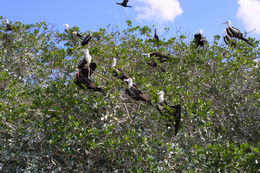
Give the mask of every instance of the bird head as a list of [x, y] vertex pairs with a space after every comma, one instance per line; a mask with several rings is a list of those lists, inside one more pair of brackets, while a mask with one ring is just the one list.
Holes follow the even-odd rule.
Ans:
[[66, 28], [68, 31], [70, 29], [69, 24], [63, 24]]
[[150, 53], [146, 53], [142, 54], [142, 56], [146, 56], [150, 58]]
[[159, 91], [157, 94], [159, 95], [159, 102], [163, 102], [164, 100], [164, 92], [163, 91]]
[[85, 54], [85, 58], [87, 62], [88, 65], [89, 63], [90, 65], [92, 58], [89, 53], [89, 51], [86, 47], [84, 54]]
[[203, 33], [203, 30], [201, 29], [200, 28], [199, 32], [202, 36]]
[[128, 82], [128, 88], [130, 89], [133, 85], [133, 83], [132, 78], [127, 78], [129, 79], [124, 79], [124, 81]]
[[112, 67], [113, 69], [116, 65], [116, 58], [113, 58]]
[[222, 24], [227, 24], [228, 28], [229, 27], [231, 26], [231, 21], [229, 20], [228, 20]]
[[10, 23], [9, 22], [9, 20], [7, 19], [5, 19], [6, 24]]

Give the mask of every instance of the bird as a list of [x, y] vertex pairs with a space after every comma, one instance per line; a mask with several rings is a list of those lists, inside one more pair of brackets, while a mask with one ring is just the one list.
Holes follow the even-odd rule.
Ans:
[[128, 88], [126, 89], [126, 93], [132, 98], [137, 101], [143, 101], [148, 103], [151, 104], [151, 100], [149, 96], [143, 93], [135, 87], [134, 88], [132, 78], [127, 78], [129, 79], [125, 79], [123, 80], [128, 82]]
[[[128, 74], [126, 72], [119, 68], [115, 68], [117, 60], [116, 58], [113, 58], [113, 61], [111, 66], [113, 70], [112, 74], [114, 74], [112, 75], [122, 80], [123, 82], [125, 79], [129, 79], [130, 78]], [[133, 83], [133, 86], [136, 87], [137, 87], [137, 85]], [[126, 83], [128, 82], [126, 81], [125, 81]]]
[[227, 24], [227, 34], [228, 32], [230, 36], [240, 39], [244, 41], [250, 45], [252, 46], [252, 44], [247, 40], [249, 39], [244, 38], [242, 33], [241, 33], [239, 29], [236, 28], [231, 25], [231, 21], [229, 20], [228, 20], [222, 24]]
[[93, 62], [91, 62], [92, 60], [92, 58], [90, 54], [89, 55], [89, 50], [87, 49], [85, 49], [84, 53], [84, 57], [78, 66], [78, 68], [82, 70], [82, 74], [88, 78], [91, 76], [91, 75], [95, 70], [97, 66], [97, 64]]
[[203, 37], [203, 31], [204, 30], [200, 29], [199, 33], [195, 34], [194, 37], [194, 41], [196, 45], [196, 47], [200, 47], [198, 46], [204, 47], [205, 43], [207, 43], [206, 37]]
[[[158, 67], [158, 65], [154, 59], [150, 57], [156, 56], [154, 57], [159, 57], [159, 58], [158, 60], [162, 63], [168, 60], [169, 58], [169, 57], [165, 55], [161, 55], [163, 54], [156, 52], [152, 52], [154, 53], [145, 53], [141, 55], [146, 56], [149, 58], [150, 58], [151, 61], [146, 63], [148, 64], [148, 65], [152, 67]], [[165, 69], [161, 67], [159, 68], [162, 70], [160, 71], [165, 72]]]
[[92, 38], [92, 31], [89, 36], [87, 36], [82, 40], [81, 45], [83, 46], [87, 45]]
[[165, 102], [164, 97], [164, 93], [163, 91], [159, 91], [158, 93], [159, 97], [159, 102], [156, 106], [156, 107], [158, 111], [168, 123], [170, 126], [174, 124], [175, 128], [175, 137], [177, 134], [180, 126], [181, 112], [181, 106], [182, 105], [178, 104], [174, 106], [169, 105]]
[[71, 33], [73, 40], [73, 41], [75, 45], [77, 41], [77, 37], [81, 39], [84, 37], [76, 31], [70, 28], [69, 25], [70, 24], [62, 24], [66, 27], [65, 31], [68, 33]]
[[12, 28], [11, 24], [10, 24], [8, 19], [5, 19], [6, 25], [6, 31], [11, 31], [12, 29]]
[[158, 43], [159, 41], [159, 36], [157, 35], [157, 31], [158, 30], [154, 29], [154, 38]]
[[87, 78], [87, 77], [83, 75], [81, 70], [79, 70], [76, 75], [76, 78], [75, 83], [82, 89], [90, 89], [100, 92], [104, 93], [104, 90], [101, 88], [97, 87], [97, 85], [91, 80]]
[[121, 3], [115, 3], [124, 7], [131, 7], [133, 6], [128, 6], [127, 4], [129, 0], [123, 0], [123, 2]]
[[113, 58], [112, 66], [111, 66], [113, 70], [113, 73], [112, 74], [116, 77], [124, 81], [125, 79], [129, 79], [130, 78], [128, 74], [126, 74], [123, 70], [119, 68], [115, 68], [117, 60], [116, 58]]
[[227, 45], [230, 45], [236, 48], [237, 46], [235, 40], [232, 39], [232, 35], [229, 33], [227, 28], [224, 29], [225, 33], [224, 40]]

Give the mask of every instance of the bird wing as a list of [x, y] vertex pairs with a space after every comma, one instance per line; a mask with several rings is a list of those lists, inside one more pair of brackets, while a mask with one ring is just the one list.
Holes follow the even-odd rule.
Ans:
[[129, 0], [124, 0], [122, 3], [123, 6], [127, 6], [127, 4]]
[[177, 135], [179, 127], [180, 127], [181, 113], [181, 107], [178, 103], [178, 105], [172, 106], [171, 107], [176, 109], [175, 116], [174, 114], [175, 120], [175, 135]]
[[89, 36], [84, 39], [83, 40], [81, 43], [82, 47], [83, 46], [87, 45], [92, 38], [92, 36]]
[[84, 68], [85, 64], [87, 63], [85, 58], [83, 58], [78, 66], [79, 70], [80, 69]]

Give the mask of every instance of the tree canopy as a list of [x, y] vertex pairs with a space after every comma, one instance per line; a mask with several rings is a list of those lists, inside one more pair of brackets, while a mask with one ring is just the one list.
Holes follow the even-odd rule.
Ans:
[[[12, 31], [6, 31], [4, 21], [0, 26], [0, 129], [0, 170], [6, 172], [40, 171], [47, 172], [117, 172], [182, 172], [255, 172], [259, 171], [259, 152], [260, 148], [259, 135], [259, 101], [260, 97], [259, 88], [260, 84], [259, 65], [255, 60], [259, 57], [259, 42], [251, 37], [252, 47], [238, 40], [236, 48], [223, 44], [223, 39], [218, 35], [214, 36], [214, 41], [202, 47], [197, 48], [192, 40], [183, 35], [177, 34], [168, 39], [155, 40], [151, 36], [153, 30], [146, 26], [133, 26], [131, 21], [127, 21], [127, 27], [121, 30], [109, 27], [100, 29], [94, 32], [90, 31], [83, 32], [78, 28], [73, 26], [74, 30], [86, 36], [93, 32], [93, 38], [88, 45], [81, 47], [79, 40], [75, 45], [71, 35], [64, 31], [60, 32], [54, 27], [42, 22], [34, 24], [26, 24], [11, 21]], [[97, 63], [97, 68], [90, 78], [97, 84], [104, 89], [105, 94], [78, 88], [75, 83], [76, 67], [83, 57], [83, 51], [85, 47], [89, 49], [93, 62]], [[174, 130], [167, 127], [164, 120], [155, 107], [159, 100], [158, 91], [165, 91], [165, 101], [172, 105], [180, 104], [182, 108], [180, 128], [178, 134], [174, 137]], [[150, 95], [152, 104], [134, 100], [124, 93], [127, 85], [113, 76], [111, 66], [113, 58], [117, 58], [116, 67], [120, 67], [132, 77], [134, 82], [142, 92]], [[151, 67], [147, 63], [151, 60], [142, 53], [159, 52], [170, 57], [165, 63], [153, 58], [159, 66]]]

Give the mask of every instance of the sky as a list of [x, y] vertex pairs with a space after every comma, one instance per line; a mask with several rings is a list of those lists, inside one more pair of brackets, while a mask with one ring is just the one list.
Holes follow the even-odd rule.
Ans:
[[[227, 26], [221, 23], [230, 20], [232, 24], [242, 32], [254, 30], [254, 31], [246, 35], [260, 40], [260, 0], [129, 0], [129, 4], [133, 8], [125, 8], [114, 3], [119, 2], [123, 0], [44, 0], [40, 1], [34, 0], [0, 0], [0, 15], [8, 19], [13, 22], [18, 21], [28, 24], [44, 21], [51, 25], [53, 25], [61, 32], [64, 28], [63, 24], [68, 23], [71, 27], [75, 26], [79, 27], [81, 31], [93, 30], [94, 31], [100, 28], [105, 28], [110, 24], [110, 32], [117, 26], [122, 29], [126, 28], [126, 20], [131, 20], [134, 25], [148, 26], [157, 28], [159, 36], [168, 38], [176, 36], [184, 33], [189, 39], [193, 39], [193, 35], [203, 29], [203, 34], [209, 41], [213, 41], [215, 35], [224, 35], [224, 28]], [[166, 33], [162, 28], [167, 27], [171, 30]]]

